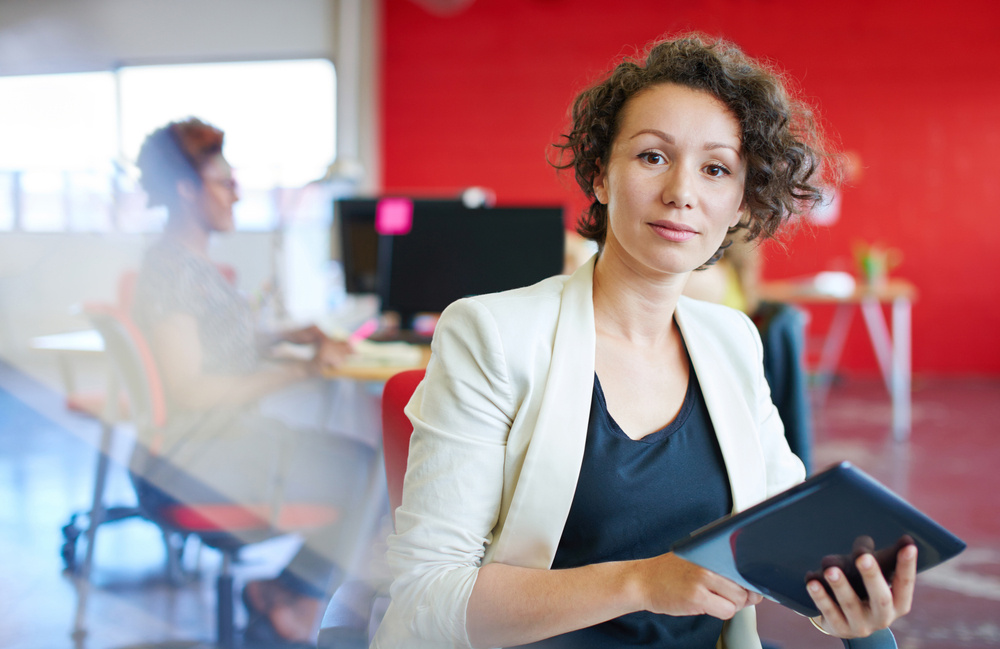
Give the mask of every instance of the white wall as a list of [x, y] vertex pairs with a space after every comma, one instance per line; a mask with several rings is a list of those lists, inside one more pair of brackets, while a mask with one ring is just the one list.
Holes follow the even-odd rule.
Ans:
[[156, 62], [333, 56], [335, 52], [335, 2], [331, 0], [4, 0], [0, 5], [0, 74], [31, 74], [112, 69], [117, 65]]
[[[363, 0], [0, 0], [0, 75], [13, 75], [108, 70], [124, 64], [138, 64], [324, 57], [335, 61], [339, 76], [353, 81], [347, 91], [338, 88], [338, 114], [354, 117], [338, 123], [339, 137], [351, 156], [359, 159], [366, 173], [358, 185], [361, 192], [376, 192], [380, 186], [377, 116], [377, 64], [378, 2]], [[120, 271], [137, 265], [149, 236], [70, 234], [0, 234], [0, 358], [17, 361], [26, 357], [29, 337], [84, 326], [77, 316], [70, 315], [70, 306], [87, 300], [112, 298]], [[270, 272], [272, 235], [264, 233], [238, 233], [221, 238], [214, 244], [214, 257], [237, 267], [241, 288], [249, 292], [258, 289]], [[350, 24], [341, 25], [339, 17], [346, 17]], [[353, 68], [341, 70], [340, 60]]]

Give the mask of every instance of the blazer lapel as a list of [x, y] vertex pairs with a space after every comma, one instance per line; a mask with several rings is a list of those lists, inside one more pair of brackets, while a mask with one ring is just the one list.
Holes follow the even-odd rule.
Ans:
[[592, 282], [594, 258], [565, 282], [554, 340], [549, 374], [545, 379], [543, 399], [502, 535], [506, 541], [498, 543], [493, 560], [527, 566], [549, 568], [555, 553], [574, 497], [585, 446], [594, 377], [596, 338], [593, 313]]
[[701, 322], [685, 305], [686, 299], [682, 298], [676, 309], [676, 320], [683, 336], [703, 393], [725, 463], [731, 486], [735, 511], [740, 511], [761, 500], [766, 493], [766, 476], [763, 470], [764, 463], [761, 449], [756, 440], [756, 425], [746, 401], [748, 395], [752, 394], [752, 386], [743, 385], [733, 374], [724, 370], [732, 364], [727, 356], [747, 353], [747, 348], [739, 348], [721, 337], [711, 323]]

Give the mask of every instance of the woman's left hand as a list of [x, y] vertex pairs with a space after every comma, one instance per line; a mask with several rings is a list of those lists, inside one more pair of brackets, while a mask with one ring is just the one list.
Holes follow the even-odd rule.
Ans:
[[907, 614], [911, 607], [916, 575], [917, 549], [915, 545], [908, 544], [897, 551], [895, 570], [890, 587], [875, 557], [868, 551], [853, 560], [869, 596], [863, 601], [853, 588], [843, 570], [835, 566], [826, 568], [822, 573], [833, 594], [832, 598], [818, 579], [811, 579], [807, 585], [808, 592], [822, 615], [814, 620], [820, 627], [830, 634], [842, 638], [866, 637], [877, 631], [888, 627], [897, 619]]

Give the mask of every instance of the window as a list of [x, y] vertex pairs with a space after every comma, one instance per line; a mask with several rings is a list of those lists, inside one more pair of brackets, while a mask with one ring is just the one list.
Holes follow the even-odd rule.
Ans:
[[[0, 191], [6, 190], [0, 197], [0, 225], [30, 231], [50, 231], [92, 229], [94, 225], [106, 228], [110, 224], [112, 205], [110, 188], [112, 164], [116, 157], [114, 79], [110, 73], [77, 74], [0, 78], [0, 150]], [[93, 192], [95, 174], [102, 178], [98, 193]]]
[[241, 200], [234, 209], [238, 229], [274, 229], [288, 207], [281, 201], [286, 194], [321, 176], [335, 155], [335, 73], [328, 60], [281, 61], [124, 67], [116, 72], [0, 78], [0, 97], [19, 99], [0, 102], [0, 230], [53, 231], [147, 231], [161, 227], [165, 213], [147, 208], [133, 163], [146, 134], [170, 121], [196, 115], [226, 131], [225, 151], [240, 184]]

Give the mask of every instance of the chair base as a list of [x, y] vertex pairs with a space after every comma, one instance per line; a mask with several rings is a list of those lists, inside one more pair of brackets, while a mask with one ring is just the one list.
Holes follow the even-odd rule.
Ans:
[[[77, 543], [81, 535], [85, 535], [94, 523], [94, 519], [90, 511], [80, 511], [72, 514], [67, 524], [62, 527], [63, 541], [60, 552], [63, 560], [65, 570], [72, 573], [77, 572], [80, 568], [77, 556]], [[97, 527], [106, 524], [137, 517], [142, 517], [142, 513], [137, 506], [117, 506], [107, 508], [100, 520], [96, 523]]]

